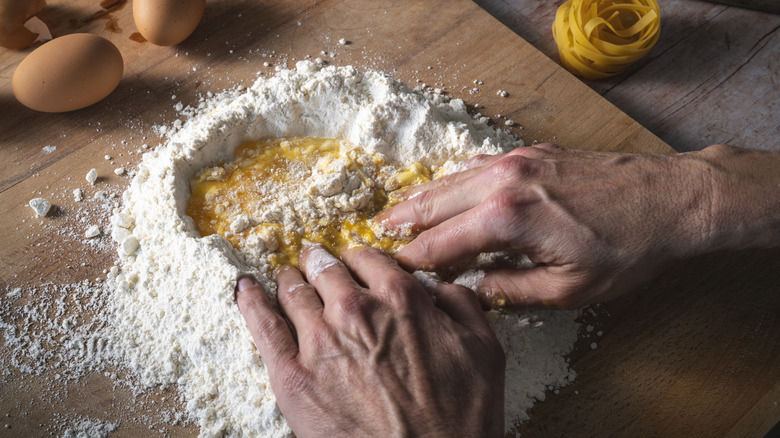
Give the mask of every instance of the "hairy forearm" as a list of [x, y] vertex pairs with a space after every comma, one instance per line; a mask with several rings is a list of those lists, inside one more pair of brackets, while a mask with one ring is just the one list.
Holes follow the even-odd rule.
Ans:
[[715, 145], [695, 153], [697, 158], [708, 164], [706, 171], [710, 186], [709, 212], [704, 212], [708, 220], [709, 232], [702, 253], [718, 250], [735, 250], [751, 248], [768, 248], [780, 246], [780, 153], [741, 149], [722, 145]]

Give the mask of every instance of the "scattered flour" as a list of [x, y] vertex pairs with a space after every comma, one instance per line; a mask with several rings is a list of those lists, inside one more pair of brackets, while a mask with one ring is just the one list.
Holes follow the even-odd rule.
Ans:
[[94, 186], [96, 182], [98, 177], [98, 173], [96, 169], [92, 168], [86, 175], [85, 178], [87, 182]]
[[35, 212], [37, 216], [42, 217], [47, 216], [52, 206], [51, 202], [44, 198], [34, 198], [29, 201], [29, 205]]
[[97, 237], [101, 235], [101, 230], [99, 226], [97, 225], [90, 225], [85, 232], [85, 237], [89, 239]]
[[118, 428], [118, 424], [114, 423], [104, 422], [97, 420], [86, 418], [81, 418], [76, 423], [76, 424], [65, 430], [62, 435], [63, 438], [105, 438], [107, 437]]
[[[146, 154], [123, 198], [123, 208], [112, 218], [114, 240], [119, 244], [120, 268], [112, 272], [110, 284], [113, 291], [110, 306], [114, 338], [111, 344], [118, 357], [136, 371], [146, 386], [178, 384], [185, 397], [188, 411], [200, 426], [201, 436], [291, 436], [291, 432], [276, 405], [264, 367], [232, 298], [235, 279], [244, 272], [255, 274], [274, 300], [276, 293], [270, 266], [251, 262], [219, 235], [200, 237], [185, 210], [189, 195], [188, 180], [201, 169], [231, 159], [235, 148], [245, 141], [300, 136], [343, 139], [405, 167], [415, 162], [451, 171], [458, 169], [458, 162], [480, 153], [498, 153], [523, 145], [518, 139], [468, 115], [463, 101], [415, 91], [389, 76], [375, 72], [360, 72], [350, 67], [317, 67], [312, 61], [299, 62], [295, 71], [282, 69], [274, 78], [258, 80], [252, 87], [236, 89], [202, 100], [197, 108], [184, 108], [184, 121], [164, 130], [168, 137], [167, 145]], [[544, 398], [544, 390], [564, 385], [574, 377], [565, 360], [577, 337], [577, 312], [530, 312], [521, 314], [490, 312], [489, 318], [507, 352], [507, 429], [526, 416], [525, 411], [536, 401]], [[235, 223], [236, 230], [247, 224]]]

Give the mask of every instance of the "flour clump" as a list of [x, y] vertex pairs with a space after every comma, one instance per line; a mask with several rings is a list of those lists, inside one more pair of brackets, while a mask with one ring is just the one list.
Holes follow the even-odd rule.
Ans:
[[[403, 170], [418, 165], [446, 174], [460, 169], [458, 163], [477, 154], [498, 154], [523, 145], [519, 140], [468, 115], [462, 101], [414, 90], [388, 75], [371, 71], [361, 72], [351, 67], [318, 67], [312, 62], [301, 62], [295, 70], [281, 70], [274, 78], [260, 79], [249, 88], [230, 90], [201, 101], [197, 107], [184, 109], [185, 120], [167, 131], [166, 145], [146, 153], [123, 197], [123, 207], [112, 217], [112, 237], [117, 244], [120, 263], [111, 276], [110, 314], [116, 337], [111, 344], [118, 358], [135, 370], [145, 386], [179, 384], [189, 415], [200, 427], [200, 436], [285, 437], [293, 435], [275, 402], [266, 371], [232, 297], [236, 278], [243, 273], [253, 273], [274, 300], [276, 291], [268, 255], [282, 247], [286, 235], [262, 226], [237, 249], [227, 238], [257, 228], [263, 221], [285, 223], [286, 208], [236, 216], [228, 223], [226, 234], [201, 235], [187, 212], [191, 179], [196, 175], [217, 181], [225, 176], [217, 165], [231, 160], [238, 147], [247, 142], [300, 137], [335, 139], [360, 147], [366, 156], [377, 156]], [[493, 311], [488, 317], [507, 351], [507, 429], [517, 420], [525, 419], [525, 411], [550, 388], [564, 385], [573, 378], [564, 356], [571, 351], [577, 333], [576, 312], [512, 314]], [[311, 177], [299, 187], [314, 200], [293, 207], [313, 214], [321, 208], [360, 209], [368, 202], [366, 181], [356, 177], [349, 164], [340, 157], [314, 166]], [[522, 319], [545, 322], [541, 325], [524, 324]], [[371, 166], [367, 160], [357, 166]]]
[[28, 204], [35, 212], [38, 217], [44, 217], [48, 215], [50, 211], [52, 206], [51, 202], [44, 198], [35, 198], [30, 200]]

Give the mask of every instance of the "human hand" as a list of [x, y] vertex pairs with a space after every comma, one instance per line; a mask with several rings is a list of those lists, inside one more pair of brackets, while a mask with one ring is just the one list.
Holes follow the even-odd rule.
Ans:
[[268, 371], [278, 405], [297, 436], [345, 437], [350, 436], [439, 436], [486, 437], [503, 436], [504, 353], [472, 292], [463, 287], [438, 282], [432, 287], [436, 302], [416, 279], [404, 271], [389, 257], [373, 249], [359, 248], [342, 251], [343, 263], [332, 256], [322, 246], [314, 245], [303, 250], [301, 258], [304, 275], [292, 267], [283, 267], [277, 275], [279, 304], [297, 333], [297, 341], [283, 317], [273, 309], [268, 297], [257, 283], [244, 276], [237, 284], [237, 302]]
[[[388, 230], [408, 228], [423, 232], [395, 255], [400, 264], [410, 269], [435, 270], [471, 260], [482, 252], [507, 251], [524, 253], [537, 265], [529, 270], [489, 270], [477, 286], [481, 300], [488, 306], [529, 306], [544, 305], [571, 308], [613, 298], [654, 277], [674, 261], [719, 248], [745, 246], [757, 231], [778, 241], [778, 156], [718, 145], [693, 154], [645, 155], [567, 150], [548, 144], [517, 149], [504, 155], [474, 157], [466, 163], [468, 169], [412, 188], [403, 194], [405, 200], [376, 217]], [[756, 174], [774, 177], [774, 183], [756, 179]], [[733, 230], [741, 230], [737, 237]]]

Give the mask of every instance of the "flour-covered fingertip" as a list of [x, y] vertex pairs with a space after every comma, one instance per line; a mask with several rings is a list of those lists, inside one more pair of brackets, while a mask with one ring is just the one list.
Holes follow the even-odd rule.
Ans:
[[317, 243], [312, 243], [314, 244], [307, 245], [301, 252], [302, 267], [309, 282], [315, 281], [318, 276], [325, 270], [341, 263], [339, 259], [334, 256], [326, 249], [324, 245]]

